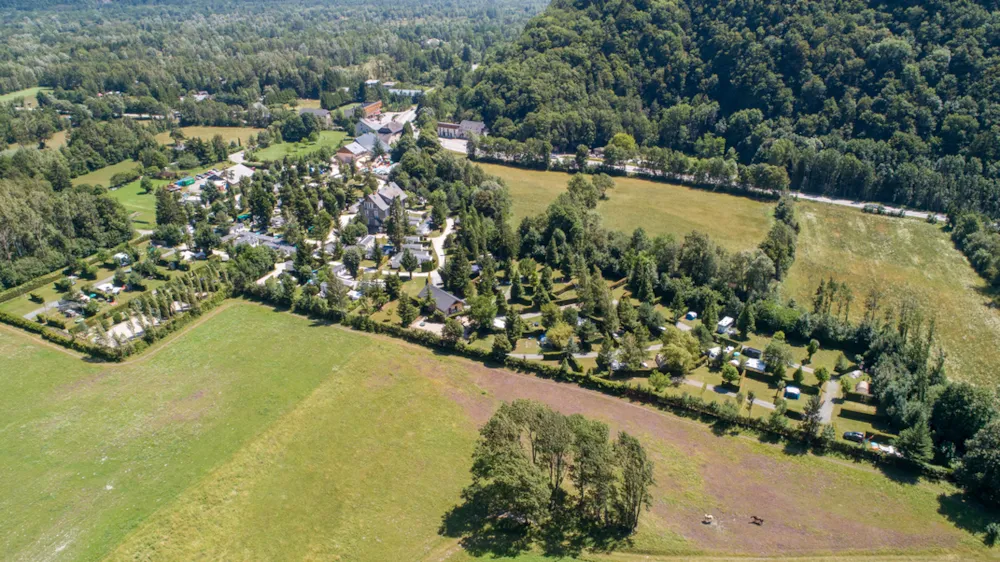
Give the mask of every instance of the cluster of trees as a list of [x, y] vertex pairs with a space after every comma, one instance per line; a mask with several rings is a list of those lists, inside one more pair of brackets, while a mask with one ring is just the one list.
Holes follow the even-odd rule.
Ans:
[[102, 191], [84, 186], [57, 191], [46, 181], [39, 179], [0, 180], [0, 286], [5, 288], [14, 286], [68, 265], [77, 259], [89, 256], [99, 249], [115, 247], [130, 240], [134, 234], [127, 212], [121, 204]]
[[756, 1], [734, 10], [729, 4], [679, 3], [613, 4], [559, 0], [527, 24], [518, 40], [501, 48], [476, 75], [477, 83], [457, 95], [458, 112], [471, 110], [484, 118], [493, 134], [524, 142], [530, 138], [550, 142], [557, 151], [573, 151], [577, 146], [604, 147], [621, 131], [632, 135], [640, 146], [658, 146], [705, 158], [717, 158], [745, 164], [769, 164], [786, 169], [791, 187], [811, 192], [939, 210], [964, 207], [1000, 217], [1000, 128], [998, 86], [995, 70], [1000, 60], [988, 31], [997, 7], [981, 3], [936, 2], [918, 7], [890, 4], [874, 6], [860, 1], [776, 5]]
[[650, 503], [650, 487], [654, 484], [653, 465], [641, 443], [623, 431], [612, 443], [607, 425], [578, 415], [564, 416], [539, 403], [526, 400], [516, 400], [511, 403], [504, 403], [480, 431], [481, 437], [473, 454], [472, 483], [463, 492], [463, 498], [486, 520], [515, 527], [527, 527], [544, 530], [546, 526], [572, 521], [576, 531], [585, 533], [588, 526], [620, 529], [628, 533], [636, 529], [642, 512]]
[[957, 247], [964, 253], [978, 273], [994, 288], [1000, 286], [1000, 234], [994, 221], [978, 213], [964, 213], [956, 216], [949, 216], [949, 222], [952, 228], [951, 236]]

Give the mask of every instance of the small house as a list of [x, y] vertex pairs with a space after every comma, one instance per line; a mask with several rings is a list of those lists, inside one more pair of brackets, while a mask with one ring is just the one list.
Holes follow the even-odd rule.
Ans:
[[329, 126], [332, 122], [330, 110], [314, 108], [301, 108], [299, 111], [300, 116], [311, 115], [324, 126]]
[[728, 332], [732, 327], [734, 323], [734, 319], [728, 316], [724, 316], [717, 324], [716, 332], [720, 334], [724, 334]]
[[431, 284], [427, 284], [418, 295], [418, 298], [423, 299], [429, 295], [434, 302], [435, 308], [446, 315], [451, 315], [460, 312], [464, 309], [465, 301], [441, 288]]

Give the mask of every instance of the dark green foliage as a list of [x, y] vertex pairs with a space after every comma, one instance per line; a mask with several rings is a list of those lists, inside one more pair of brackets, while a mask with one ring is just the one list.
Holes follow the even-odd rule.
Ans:
[[[986, 3], [937, 3], [927, 6], [859, 2], [753, 3], [737, 6], [725, 3], [610, 3], [557, 1], [527, 25], [519, 40], [501, 50], [462, 101], [484, 117], [494, 136], [488, 144], [502, 145], [503, 137], [549, 143], [560, 152], [606, 146], [605, 162], [636, 155], [645, 160], [671, 160], [663, 167], [675, 174], [727, 179], [737, 175], [721, 169], [738, 161], [750, 168], [738, 174], [749, 183], [777, 190], [784, 187], [862, 200], [877, 200], [942, 211], [956, 205], [1000, 215], [1000, 171], [994, 163], [1000, 155], [1000, 86], [994, 73], [999, 58], [990, 31], [997, 5]], [[609, 146], [621, 130], [635, 138], [640, 148], [631, 154], [628, 146]], [[663, 147], [702, 158], [696, 166], [681, 154], [655, 155], [647, 146]]]
[[8, 288], [49, 273], [74, 259], [88, 256], [101, 248], [111, 248], [128, 241], [132, 236], [133, 231], [126, 211], [119, 202], [100, 191], [83, 187], [55, 192], [44, 181], [26, 180], [20, 181], [0, 180], [0, 281], [0, 287]]

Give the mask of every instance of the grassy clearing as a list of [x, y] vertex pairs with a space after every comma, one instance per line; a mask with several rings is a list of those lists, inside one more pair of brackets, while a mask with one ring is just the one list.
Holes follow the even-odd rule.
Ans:
[[108, 186], [113, 175], [135, 169], [141, 165], [137, 162], [129, 159], [123, 161], [91, 172], [77, 177], [72, 180], [73, 186], [85, 184]]
[[1000, 351], [995, 344], [1000, 338], [1000, 313], [988, 306], [989, 298], [986, 285], [954, 247], [943, 227], [916, 220], [906, 220], [863, 214], [855, 209], [803, 202], [798, 207], [802, 226], [796, 260], [785, 283], [786, 294], [807, 306], [820, 280], [831, 277], [849, 283], [855, 295], [850, 317], [858, 320], [864, 313], [864, 297], [872, 286], [880, 286], [886, 293], [885, 311], [893, 300], [910, 296], [919, 303], [928, 318], [934, 318], [939, 341], [948, 354], [947, 363], [949, 377], [985, 384], [996, 384], [995, 364], [1000, 363]]
[[[233, 141], [238, 141], [245, 145], [249, 136], [258, 134], [262, 129], [247, 127], [224, 127], [202, 126], [190, 126], [180, 128], [186, 138], [200, 138], [207, 141], [212, 139], [216, 135], [221, 135], [226, 144]], [[161, 144], [173, 144], [168, 130], [157, 134], [154, 138]]]
[[[650, 235], [671, 234], [679, 238], [694, 230], [702, 231], [730, 250], [742, 250], [755, 245], [764, 238], [770, 223], [771, 204], [749, 199], [635, 178], [615, 177], [616, 187], [609, 194], [609, 200], [600, 202], [598, 208], [608, 228], [629, 233], [641, 225]], [[546, 172], [489, 164], [479, 164], [489, 173], [503, 178], [509, 186], [514, 204], [514, 219], [518, 221], [523, 217], [540, 213], [566, 188], [570, 175], [562, 172]]]
[[155, 227], [155, 208], [156, 202], [154, 190], [171, 182], [165, 180], [153, 179], [154, 192], [146, 193], [141, 189], [141, 180], [134, 181], [110, 192], [111, 196], [121, 202], [131, 215], [132, 221], [135, 227], [141, 229], [151, 229]]
[[282, 159], [286, 156], [291, 156], [293, 157], [313, 152], [325, 147], [336, 149], [342, 145], [347, 136], [346, 132], [340, 131], [321, 131], [319, 140], [315, 142], [285, 143], [273, 144], [265, 149], [259, 150], [254, 155], [256, 160], [265, 162]]
[[297, 108], [302, 109], [321, 109], [321, 100], [317, 99], [311, 99], [301, 98], [297, 100]]
[[23, 105], [26, 107], [37, 107], [38, 105], [37, 94], [42, 91], [51, 91], [51, 88], [33, 87], [5, 94], [0, 94], [0, 103], [8, 103], [23, 97]]
[[[89, 364], [0, 327], [0, 478], [0, 508], [8, 515], [0, 531], [0, 558], [129, 559], [467, 560], [474, 557], [454, 547], [455, 539], [438, 535], [442, 515], [459, 501], [478, 427], [501, 401], [523, 396], [544, 401], [566, 413], [580, 412], [640, 436], [657, 465], [653, 503], [630, 547], [609, 559], [630, 559], [643, 555], [819, 553], [844, 550], [844, 535], [860, 548], [915, 553], [942, 548], [961, 556], [982, 553], [979, 541], [964, 529], [982, 530], [986, 515], [963, 504], [949, 485], [888, 479], [877, 471], [807, 455], [788, 455], [779, 447], [708, 430], [705, 426], [565, 385], [496, 370], [394, 341], [319, 325], [293, 315], [250, 304], [236, 304], [134, 363], [115, 366]], [[745, 523], [751, 511], [769, 519], [767, 533]], [[723, 524], [710, 530], [699, 523], [702, 513], [713, 512]], [[516, 557], [523, 561], [547, 559], [536, 552]]]

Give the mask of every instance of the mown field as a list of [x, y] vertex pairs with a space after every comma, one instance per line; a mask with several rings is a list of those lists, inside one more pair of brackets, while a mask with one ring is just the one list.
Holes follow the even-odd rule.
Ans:
[[953, 378], [991, 385], [997, 384], [996, 364], [1000, 364], [1000, 312], [990, 306], [990, 296], [986, 284], [975, 272], [961, 253], [956, 250], [943, 226], [929, 224], [920, 220], [891, 218], [865, 214], [855, 209], [801, 201], [798, 208], [802, 227], [796, 260], [785, 284], [787, 294], [807, 306], [821, 279], [832, 278], [849, 283], [855, 296], [851, 309], [851, 318], [860, 318], [864, 313], [864, 297], [874, 285], [879, 287], [886, 293], [885, 304], [890, 307], [901, 298], [912, 298], [919, 304], [926, 318], [935, 320], [937, 336], [947, 352], [948, 375]]
[[6, 94], [0, 94], [0, 103], [8, 103], [23, 97], [23, 105], [26, 107], [38, 107], [37, 94], [41, 91], [51, 91], [51, 88], [35, 87], [24, 89]]
[[[202, 126], [191, 126], [180, 128], [186, 138], [199, 138], [207, 141], [212, 139], [216, 135], [221, 135], [223, 139], [226, 143], [237, 141], [241, 144], [245, 144], [249, 136], [258, 134], [262, 129], [247, 127], [224, 127]], [[161, 144], [170, 144], [173, 142], [170, 136], [169, 132], [161, 132], [154, 137]]]
[[291, 142], [273, 144], [264, 149], [255, 152], [254, 157], [257, 161], [263, 162], [283, 159], [286, 156], [298, 156], [317, 151], [324, 147], [330, 148], [335, 150], [341, 146], [347, 137], [346, 131], [321, 131], [319, 140], [312, 142], [305, 141], [297, 143], [289, 143]]
[[[738, 251], [754, 246], [763, 239], [770, 225], [771, 204], [744, 198], [640, 179], [620, 177], [615, 179], [616, 187], [609, 194], [609, 199], [600, 203], [598, 208], [608, 228], [630, 232], [641, 225], [650, 235], [672, 234], [680, 239], [694, 229], [707, 233], [716, 241], [731, 250]], [[522, 217], [540, 213], [561, 193], [565, 191], [571, 174], [530, 170], [490, 164], [479, 164], [489, 173], [503, 178], [509, 186], [514, 205], [514, 219], [519, 222]]]
[[[610, 559], [653, 559], [659, 556], [883, 553], [981, 555], [984, 551], [971, 531], [982, 531], [987, 514], [966, 504], [951, 486], [891, 478], [865, 467], [809, 455], [787, 454], [782, 448], [712, 431], [707, 426], [567, 385], [493, 369], [391, 340], [342, 330], [252, 304], [235, 303], [130, 363], [111, 366], [87, 363], [5, 327], [0, 327], [0, 504], [0, 559], [127, 560], [241, 559], [246, 560], [493, 560], [489, 549], [469, 553], [458, 548], [458, 537], [439, 534], [443, 515], [460, 501], [478, 428], [502, 399], [536, 398], [566, 413], [583, 413], [640, 436], [657, 465], [653, 504], [631, 542]], [[709, 529], [699, 522], [704, 512], [714, 513], [720, 524]], [[750, 513], [768, 519], [763, 529], [747, 523]], [[539, 552], [529, 552], [520, 560], [542, 560]]]
[[141, 165], [137, 162], [129, 159], [117, 163], [73, 178], [72, 182], [74, 186], [83, 184], [109, 186], [112, 177], [116, 174], [135, 169]]

